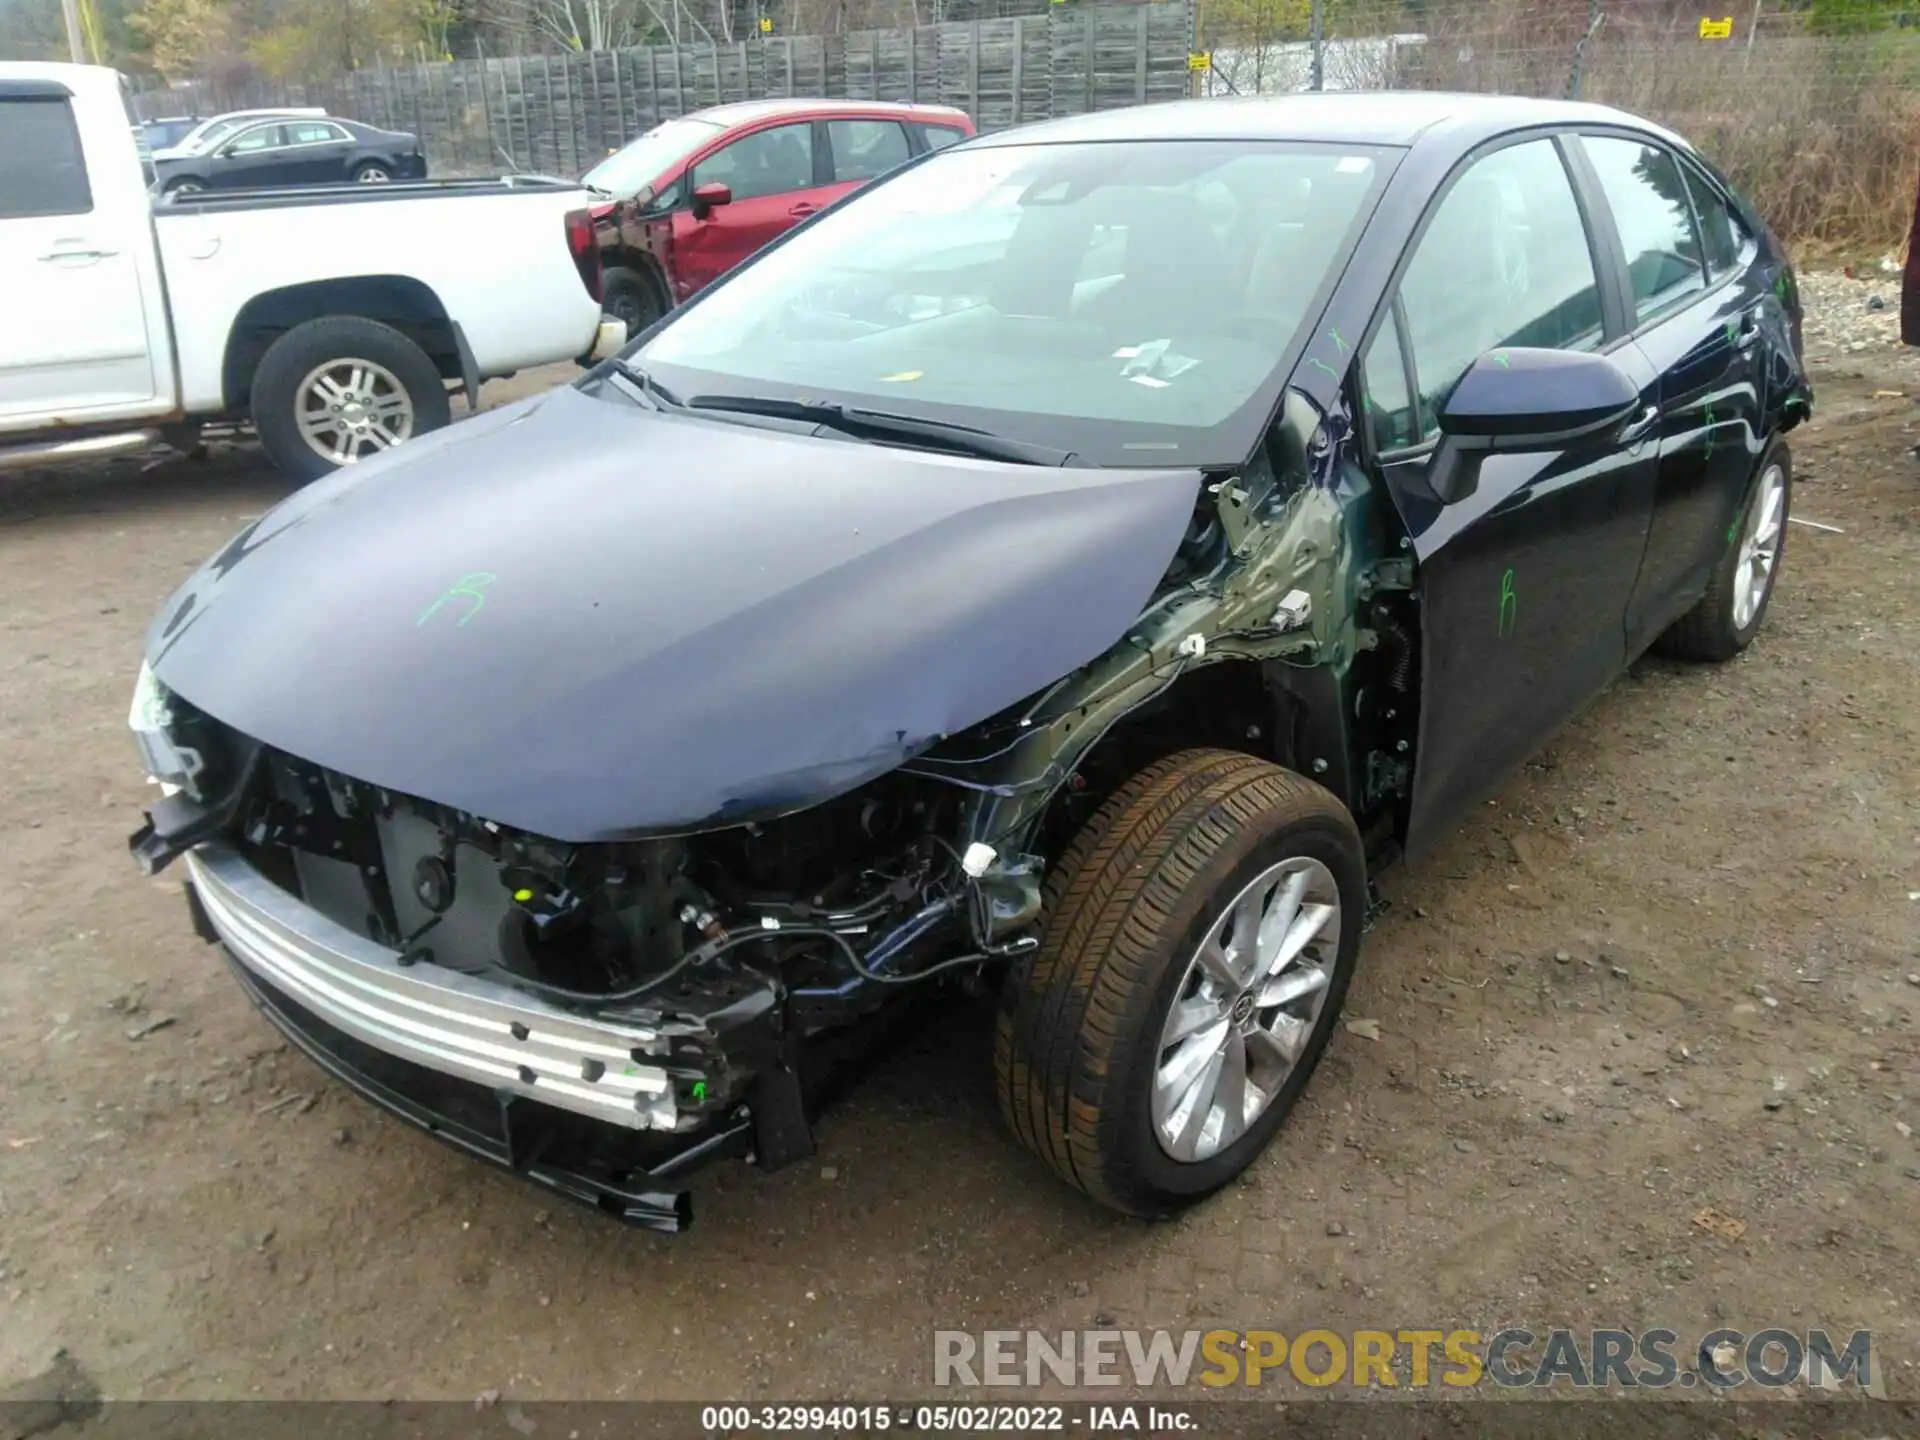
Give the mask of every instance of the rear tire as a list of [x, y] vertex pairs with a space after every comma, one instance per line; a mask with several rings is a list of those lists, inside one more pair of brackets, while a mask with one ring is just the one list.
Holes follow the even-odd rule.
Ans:
[[[1776, 436], [1762, 452], [1737, 520], [1729, 530], [1725, 550], [1700, 601], [1656, 640], [1655, 649], [1672, 658], [1703, 662], [1724, 662], [1746, 649], [1762, 627], [1784, 557], [1792, 497], [1791, 455], [1785, 443]], [[1765, 573], [1756, 587], [1754, 567], [1765, 557]]]
[[356, 184], [382, 184], [390, 182], [393, 178], [392, 173], [386, 166], [376, 162], [365, 162], [354, 170], [352, 178]]
[[[452, 417], [446, 385], [432, 359], [409, 337], [390, 327], [359, 316], [330, 316], [306, 322], [286, 332], [265, 352], [252, 380], [250, 409], [262, 445], [279, 468], [304, 483], [417, 435], [446, 426]], [[384, 436], [358, 441], [350, 458], [342, 460], [335, 445], [319, 442], [342, 431], [327, 431], [310, 444], [311, 425], [303, 426], [302, 416], [325, 410], [322, 381], [315, 376], [335, 369], [334, 386], [355, 373], [355, 366], [369, 374], [369, 408], [376, 410]], [[404, 405], [405, 425], [396, 423]]]
[[[1109, 800], [1073, 841], [1050, 876], [1043, 946], [1004, 983], [996, 1028], [995, 1069], [1002, 1114], [1021, 1142], [1067, 1182], [1114, 1210], [1146, 1218], [1167, 1216], [1212, 1194], [1250, 1165], [1278, 1131], [1325, 1048], [1353, 971], [1367, 902], [1362, 843], [1349, 813], [1328, 790], [1256, 757], [1216, 749], [1176, 754], [1137, 774]], [[1222, 1058], [1238, 1046], [1240, 1132], [1226, 1122], [1225, 1082], [1182, 1107], [1167, 1096], [1201, 1094], [1178, 1089], [1184, 1051], [1200, 1056], [1220, 1025]], [[1200, 952], [1240, 915], [1246, 895], [1253, 893], [1259, 942], [1214, 952], [1216, 959], [1259, 971], [1237, 1001], [1203, 995], [1212, 974]], [[1332, 929], [1309, 930], [1305, 948], [1266, 971], [1269, 934], [1279, 947], [1311, 909], [1332, 910]], [[1293, 874], [1313, 876], [1324, 903], [1277, 913], [1274, 908]], [[1277, 981], [1314, 981], [1299, 997], [1264, 1006]], [[1253, 1023], [1285, 1036], [1287, 1054], [1250, 1038]], [[1187, 1014], [1202, 1017], [1210, 1004], [1219, 1014], [1175, 1040]], [[1217, 1144], [1184, 1146], [1182, 1137], [1212, 1131]], [[1272, 1083], [1254, 1086], [1256, 1065]], [[1311, 1006], [1299, 1019], [1279, 1012]]]

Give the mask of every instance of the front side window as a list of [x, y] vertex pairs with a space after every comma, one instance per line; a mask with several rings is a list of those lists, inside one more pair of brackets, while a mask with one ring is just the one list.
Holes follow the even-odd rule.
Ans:
[[[1318, 313], [1395, 152], [1282, 142], [1131, 141], [949, 149], [863, 189], [678, 313], [634, 356], [681, 397], [715, 394], [821, 399], [954, 421], [1119, 465], [1240, 463], [1253, 449], [1306, 327]], [[1246, 219], [1241, 233], [1222, 240], [1213, 221], [1224, 204]], [[1287, 225], [1271, 214], [1270, 196], [1298, 195], [1299, 217]]]
[[[1399, 288], [1418, 387], [1420, 440], [1438, 435], [1437, 412], [1457, 381], [1480, 355], [1499, 346], [1595, 349], [1602, 335], [1602, 311], [1592, 251], [1569, 178], [1553, 141], [1543, 139], [1505, 147], [1474, 163], [1450, 188], [1418, 241]], [[1377, 366], [1370, 351], [1364, 377], [1369, 386], [1392, 373], [1393, 361], [1383, 354]], [[1372, 349], [1397, 344], [1394, 329], [1383, 327]]]
[[69, 100], [65, 95], [10, 97], [0, 101], [0, 220], [90, 213], [92, 205], [85, 160]]
[[284, 143], [284, 127], [277, 125], [265, 125], [243, 132], [226, 147], [228, 153], [241, 154], [255, 153], [281, 147]]
[[842, 182], [871, 180], [905, 162], [909, 154], [905, 130], [897, 122], [874, 120], [834, 120], [827, 122], [828, 139], [833, 158], [834, 178]]
[[1616, 225], [1626, 259], [1637, 321], [1644, 321], [1684, 301], [1687, 296], [1704, 289], [1706, 283], [1685, 184], [1675, 158], [1661, 146], [1628, 139], [1589, 136], [1583, 140]]
[[812, 125], [806, 122], [779, 126], [747, 135], [698, 162], [691, 173], [694, 188], [715, 182], [727, 185], [735, 202], [811, 188], [814, 183]]

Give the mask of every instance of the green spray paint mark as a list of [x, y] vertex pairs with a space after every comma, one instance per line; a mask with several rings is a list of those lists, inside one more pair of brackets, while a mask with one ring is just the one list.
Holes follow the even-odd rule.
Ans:
[[485, 598], [484, 589], [498, 577], [491, 572], [475, 572], [464, 576], [429, 605], [416, 621], [416, 628], [423, 626], [450, 600], [459, 599], [469, 600], [473, 603], [456, 623], [456, 628], [462, 628], [483, 609]]
[[704, 1102], [707, 1095], [707, 1087], [704, 1081], [697, 1081], [691, 1088], [690, 1092], [692, 1100], [696, 1103]]
[[1329, 337], [1336, 347], [1340, 354], [1345, 355], [1351, 349], [1341, 336], [1337, 328], [1330, 327], [1328, 333]]
[[1501, 638], [1510, 638], [1513, 633], [1517, 617], [1517, 598], [1514, 587], [1514, 571], [1510, 567], [1502, 574], [1498, 618], [1498, 632]]
[[1509, 356], [1504, 350], [1492, 352], [1492, 359], [1503, 369], [1510, 368]]
[[1726, 534], [1727, 543], [1731, 544], [1734, 541], [1738, 525], [1737, 519], [1735, 522], [1729, 525]]
[[1338, 372], [1331, 366], [1316, 357], [1309, 357], [1308, 363], [1322, 370], [1328, 375], [1338, 379]]
[[1712, 455], [1714, 446], [1714, 430], [1716, 424], [1711, 403], [1704, 407], [1703, 420], [1705, 431], [1705, 454], [1709, 459]]
[[1785, 302], [1788, 292], [1788, 279], [1784, 272], [1776, 276], [1774, 287], [1777, 297]]
[[1729, 345], [1737, 345], [1739, 328], [1737, 320], [1728, 320], [1725, 326], [1725, 335]]

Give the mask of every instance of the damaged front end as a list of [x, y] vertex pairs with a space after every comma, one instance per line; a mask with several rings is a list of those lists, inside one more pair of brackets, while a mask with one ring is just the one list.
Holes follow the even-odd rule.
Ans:
[[129, 847], [148, 874], [183, 856], [197, 932], [225, 946], [248, 993], [287, 1035], [340, 1080], [443, 1138], [632, 1223], [675, 1230], [690, 1218], [684, 1177], [716, 1156], [747, 1156], [769, 1170], [813, 1153], [809, 1114], [836, 1052], [828, 1037], [850, 1038], [905, 987], [940, 976], [962, 979], [1037, 945], [1040, 862], [949, 843], [961, 791], [896, 774], [793, 816], [705, 833], [606, 843], [560, 843], [343, 776], [238, 736], [143, 677], [132, 718], [153, 775], [167, 791]]

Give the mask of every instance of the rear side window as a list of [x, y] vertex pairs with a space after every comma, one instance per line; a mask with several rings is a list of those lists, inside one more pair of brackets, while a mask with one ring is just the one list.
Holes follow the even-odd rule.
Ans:
[[833, 157], [834, 175], [837, 181], [862, 181], [875, 178], [903, 163], [908, 157], [908, 146], [904, 128], [898, 122], [874, 120], [832, 120], [827, 122], [828, 138]]
[[323, 122], [303, 122], [284, 126], [290, 144], [296, 145], [333, 143], [348, 140], [347, 134], [337, 127]]
[[34, 97], [0, 99], [0, 219], [86, 214], [92, 209], [86, 166], [70, 103], [66, 97]]
[[924, 146], [929, 151], [941, 149], [967, 138], [964, 131], [955, 127], [932, 124], [917, 124], [915, 127]]
[[1660, 146], [1613, 137], [1585, 137], [1582, 142], [1592, 161], [1616, 225], [1627, 262], [1637, 322], [1643, 321], [1673, 307], [1706, 284], [1686, 186], [1675, 158]]

